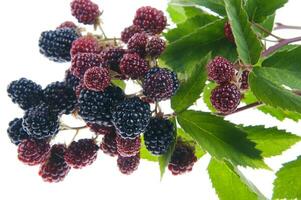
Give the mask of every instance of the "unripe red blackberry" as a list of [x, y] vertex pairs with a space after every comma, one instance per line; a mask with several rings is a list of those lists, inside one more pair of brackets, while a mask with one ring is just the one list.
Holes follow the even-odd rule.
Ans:
[[225, 83], [229, 83], [232, 80], [235, 75], [235, 69], [232, 63], [223, 57], [217, 56], [207, 65], [207, 69], [209, 81], [210, 80], [214, 81], [219, 84]]
[[137, 53], [141, 56], [144, 57], [146, 54], [146, 46], [148, 42], [148, 37], [146, 33], [142, 32], [143, 33], [137, 33], [132, 36], [128, 42], [128, 50], [133, 53]]
[[174, 139], [175, 132], [175, 128], [172, 122], [166, 119], [160, 118], [152, 118], [145, 132], [144, 133], [144, 142], [147, 149], [154, 155], [161, 155], [165, 153], [166, 153], [170, 146], [170, 145]]
[[84, 77], [85, 72], [89, 69], [93, 67], [99, 67], [101, 63], [101, 58], [99, 54], [91, 53], [80, 53], [78, 54], [72, 58], [71, 69], [72, 74], [81, 79]]
[[171, 157], [171, 159], [168, 165], [168, 169], [172, 172], [173, 175], [179, 175], [192, 170], [194, 164], [197, 160], [197, 158], [195, 155], [195, 147], [193, 146], [189, 143], [184, 141], [180, 138], [178, 138], [176, 143], [174, 151]]
[[247, 70], [243, 71], [243, 72], [239, 81], [241, 85], [240, 84], [240, 89], [244, 90], [248, 90], [249, 89], [249, 85], [248, 80], [250, 71]]
[[71, 21], [66, 21], [64, 22], [57, 27], [57, 29], [65, 28], [69, 28], [76, 29], [77, 27], [77, 25]]
[[105, 135], [115, 131], [114, 127], [111, 127], [100, 125], [96, 123], [87, 123], [87, 125], [90, 129], [93, 132], [97, 135]]
[[84, 77], [84, 83], [86, 88], [90, 90], [99, 91], [104, 91], [110, 84], [111, 79], [110, 76], [108, 69], [101, 67], [92, 67], [85, 72]]
[[153, 36], [148, 42], [146, 46], [146, 54], [152, 57], [156, 58], [160, 56], [162, 54], [166, 47], [166, 42], [164, 40], [157, 36]]
[[101, 52], [102, 48], [99, 43], [97, 39], [93, 36], [91, 35], [87, 35], [89, 36], [83, 36], [77, 39], [72, 43], [71, 51], [71, 56], [73, 57], [79, 53], [93, 53], [98, 54]]
[[22, 140], [20, 144], [18, 146], [18, 159], [24, 163], [31, 166], [39, 164], [45, 161], [48, 155], [50, 148], [50, 146], [47, 140], [42, 140], [28, 139], [24, 139], [26, 140]]
[[149, 68], [147, 61], [141, 58], [138, 54], [134, 53], [128, 53], [124, 55], [120, 63], [120, 70], [122, 74], [127, 76], [133, 79], [138, 79], [144, 76], [147, 72]]
[[71, 11], [73, 16], [77, 18], [78, 22], [85, 24], [94, 24], [97, 22], [98, 18], [101, 14], [101, 13], [97, 4], [94, 3], [90, 0], [73, 0], [71, 3]]
[[140, 27], [135, 25], [130, 25], [132, 26], [127, 27], [122, 31], [121, 35], [121, 39], [124, 43], [128, 43], [129, 40], [134, 34], [143, 32], [143, 31]]
[[39, 174], [45, 182], [51, 182], [49, 183], [63, 181], [69, 172], [71, 168], [64, 160], [64, 156], [66, 149], [65, 145], [59, 144], [57, 144], [52, 146], [50, 153], [47, 160], [40, 166]]
[[173, 72], [165, 68], [153, 67], [147, 73], [144, 78], [143, 85], [142, 84], [143, 90], [143, 94], [149, 98], [155, 101], [160, 101], [168, 99], [173, 95], [174, 95], [177, 90], [179, 86], [179, 81], [178, 81], [176, 73]]
[[29, 135], [28, 134], [23, 127], [22, 124], [23, 119], [21, 118], [15, 118], [15, 119], [9, 122], [9, 126], [7, 130], [8, 135], [10, 139], [13, 144], [18, 145], [22, 140], [29, 139]]
[[222, 113], [226, 114], [231, 113], [236, 110], [240, 102], [241, 96], [241, 94], [238, 87], [234, 84], [233, 84], [229, 83], [231, 84], [226, 84], [218, 86], [214, 89], [212, 90], [210, 99], [212, 104], [216, 110]]
[[153, 8], [149, 6], [144, 6], [146, 7], [142, 7], [137, 10], [136, 13], [135, 17], [133, 21], [133, 24], [141, 28], [148, 33], [153, 34], [160, 34], [165, 28], [167, 24], [167, 20], [163, 12], [155, 8]]
[[90, 139], [81, 139], [78, 141], [73, 141], [67, 149], [64, 156], [65, 160], [67, 164], [74, 168], [78, 169], [90, 165], [96, 160], [97, 156], [97, 152], [99, 149], [94, 140]]
[[118, 156], [117, 163], [119, 169], [121, 173], [128, 175], [129, 175], [135, 171], [136, 170], [137, 170], [140, 163], [140, 153], [137, 154], [137, 155], [130, 157], [126, 157]]
[[231, 26], [229, 22], [226, 22], [224, 26], [224, 33], [227, 40], [233, 43], [235, 43], [235, 41], [232, 30]]
[[116, 136], [116, 132], [113, 128], [113, 131], [104, 135], [104, 137], [102, 139], [102, 143], [100, 144], [100, 148], [104, 153], [109, 155], [113, 157], [117, 155], [117, 149]]
[[120, 72], [119, 65], [122, 58], [125, 52], [125, 50], [119, 47], [116, 48], [112, 47], [101, 52], [101, 62], [102, 66], [107, 66], [112, 70], [118, 72]]
[[117, 133], [116, 139], [117, 147], [117, 151], [120, 156], [125, 157], [129, 157], [137, 155], [140, 151], [141, 144], [141, 140], [140, 137], [137, 137], [133, 139], [127, 139], [123, 138], [118, 134]]

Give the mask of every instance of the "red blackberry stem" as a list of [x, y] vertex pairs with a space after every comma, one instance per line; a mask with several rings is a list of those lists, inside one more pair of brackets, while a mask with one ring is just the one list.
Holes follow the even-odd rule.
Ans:
[[276, 23], [276, 28], [275, 26], [274, 30], [287, 29], [301, 30], [301, 26], [297, 26], [287, 25], [280, 23]]
[[262, 52], [262, 56], [265, 57], [271, 54], [282, 47], [287, 45], [291, 43], [298, 42], [296, 41], [301, 41], [301, 36], [297, 37], [288, 39], [284, 39], [282, 40], [277, 44], [268, 48], [268, 49]]
[[284, 39], [272, 33], [261, 25], [256, 23], [252, 23], [253, 25], [264, 32], [277, 39], [280, 41]]
[[217, 115], [223, 116], [227, 116], [243, 111], [248, 109], [257, 107], [263, 105], [263, 103], [259, 102], [255, 102], [250, 104], [249, 104], [245, 106], [239, 108], [233, 112], [228, 114], [224, 114], [220, 113]]

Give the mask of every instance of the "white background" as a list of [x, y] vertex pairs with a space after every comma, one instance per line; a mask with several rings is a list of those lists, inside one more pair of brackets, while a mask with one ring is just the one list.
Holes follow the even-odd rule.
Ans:
[[[115, 198], [136, 200], [141, 199], [217, 199], [208, 177], [206, 169], [209, 159], [208, 155], [198, 161], [194, 168], [193, 172], [182, 176], [172, 177], [168, 171], [164, 179], [161, 183], [159, 177], [159, 169], [156, 163], [142, 161], [138, 171], [131, 176], [121, 175], [117, 169], [115, 159], [111, 158], [100, 153], [98, 159], [93, 165], [82, 170], [71, 170], [64, 182], [57, 184], [44, 183], [37, 174], [39, 167], [28, 167], [19, 162], [16, 155], [16, 147], [9, 142], [6, 132], [8, 122], [14, 118], [22, 116], [22, 112], [16, 105], [12, 104], [6, 93], [6, 86], [10, 82], [21, 77], [27, 77], [43, 85], [63, 78], [64, 72], [70, 64], [57, 64], [49, 61], [38, 53], [38, 40], [40, 32], [54, 28], [64, 20], [74, 20], [70, 13], [68, 0], [9, 0], [0, 2], [0, 19], [1, 23], [0, 42], [0, 58], [1, 62], [0, 81], [0, 162], [0, 199], [30, 199], [35, 200], [42, 199], [46, 200], [61, 199], [88, 199], [92, 198], [101, 199], [110, 199]], [[167, 5], [167, 1], [157, 0], [97, 0], [97, 2], [104, 11], [103, 20], [105, 24], [104, 27], [108, 35], [118, 37], [121, 30], [130, 24], [136, 9], [143, 5], [150, 5], [165, 10]], [[274, 171], [242, 169], [243, 171], [268, 198], [272, 196], [272, 184], [274, 177], [273, 173], [281, 167], [281, 163], [295, 159], [301, 152], [301, 143], [279, 156], [265, 160]], [[259, 112], [250, 110], [245, 112], [233, 115], [229, 119], [236, 123], [244, 123], [249, 125], [264, 124], [288, 130], [301, 136], [300, 124], [287, 120], [281, 123], [274, 119]], [[300, 25], [301, 12], [300, 14], [301, 1], [296, 0], [290, 0], [286, 7], [280, 10], [277, 16], [276, 21], [294, 25]], [[294, 35], [301, 35], [301, 32], [291, 31], [292, 35], [283, 32], [277, 32], [284, 37], [290, 37]]]

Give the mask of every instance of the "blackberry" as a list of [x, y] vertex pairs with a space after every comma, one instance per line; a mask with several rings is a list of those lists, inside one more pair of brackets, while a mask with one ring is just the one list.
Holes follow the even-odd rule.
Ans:
[[97, 23], [98, 18], [101, 14], [99, 10], [99, 9], [98, 5], [89, 0], [73, 0], [71, 3], [71, 10], [72, 14], [78, 21], [79, 22], [85, 24], [93, 24]]
[[101, 63], [101, 58], [99, 54], [91, 53], [79, 53], [72, 58], [71, 69], [72, 74], [81, 79], [82, 79], [84, 75], [87, 70], [93, 67], [99, 67]]
[[65, 161], [64, 159], [64, 155], [66, 151], [66, 149], [65, 145], [59, 144], [55, 144], [57, 145], [53, 145], [50, 151], [50, 155], [49, 155], [47, 160], [41, 165], [39, 170], [39, 174], [45, 182], [58, 182], [63, 181], [69, 172], [71, 168]]
[[175, 93], [179, 87], [179, 82], [176, 73], [173, 72], [165, 68], [154, 67], [149, 70], [145, 76], [144, 79], [142, 87], [143, 87], [143, 92], [145, 96], [154, 101], [160, 101], [168, 99], [175, 94]]
[[42, 104], [38, 106], [30, 109], [26, 111], [24, 116], [23, 118], [23, 122], [22, 124], [24, 129], [29, 135], [29, 136], [34, 138], [39, 139], [47, 138], [54, 135], [58, 133], [59, 129], [59, 119], [57, 113], [53, 113], [50, 108], [50, 107], [44, 104]]
[[50, 151], [50, 146], [48, 142], [49, 141], [44, 140], [26, 139], [24, 140], [22, 140], [18, 146], [18, 159], [22, 162], [26, 164], [31, 166], [39, 164], [45, 161], [48, 155], [49, 149]]
[[73, 88], [69, 87], [63, 82], [53, 82], [46, 87], [43, 92], [44, 96], [44, 103], [45, 101], [47, 105], [49, 105], [52, 111], [61, 114], [70, 114], [75, 108], [77, 104], [77, 99], [75, 94]]
[[77, 29], [77, 25], [75, 24], [71, 21], [66, 21], [64, 22], [57, 27], [57, 29], [66, 28], [68, 28]]
[[81, 78], [80, 83], [77, 87], [76, 85], [75, 91], [76, 97], [79, 98], [80, 96], [81, 91], [84, 89], [86, 89], [84, 83], [83, 78], [82, 80]]
[[140, 27], [135, 25], [130, 25], [132, 26], [127, 27], [122, 31], [121, 35], [121, 39], [124, 43], [128, 43], [129, 40], [134, 34], [143, 32], [143, 31]]
[[241, 94], [238, 87], [234, 84], [224, 84], [226, 85], [221, 85], [212, 90], [210, 99], [212, 104], [216, 110], [222, 113], [226, 114], [231, 113], [236, 110], [240, 102], [241, 96]]
[[231, 26], [229, 22], [226, 22], [224, 26], [224, 32], [226, 39], [232, 43], [235, 43], [235, 41], [232, 30]]
[[67, 62], [71, 60], [70, 50], [71, 48], [72, 42], [78, 38], [79, 36], [75, 29], [69, 28], [63, 28], [61, 29], [57, 29], [53, 31], [48, 31], [42, 32], [41, 37], [40, 35], [39, 43], [40, 53], [42, 54], [51, 60], [57, 62]]
[[126, 139], [133, 139], [139, 136], [144, 131], [148, 124], [150, 120], [151, 115], [150, 106], [149, 104], [142, 101], [137, 97], [132, 97], [134, 98], [129, 98], [125, 100], [116, 106], [116, 107], [113, 111], [112, 117], [113, 119], [113, 123], [118, 132], [120, 136]]
[[152, 118], [145, 132], [144, 133], [144, 142], [147, 149], [154, 155], [161, 155], [165, 153], [166, 153], [170, 146], [170, 145], [174, 138], [175, 132], [175, 128], [172, 122], [166, 119], [160, 118]]
[[34, 82], [25, 78], [20, 78], [22, 79], [16, 80], [14, 81], [9, 84], [7, 89], [8, 95], [12, 100], [13, 102], [18, 104], [22, 109], [26, 110], [30, 108], [40, 104], [42, 102], [42, 98], [43, 94], [42, 87]]
[[104, 135], [104, 137], [102, 139], [102, 143], [100, 144], [100, 148], [104, 153], [109, 155], [113, 157], [117, 155], [116, 133], [115, 130], [113, 131], [108, 133]]
[[243, 71], [243, 72], [239, 81], [241, 85], [240, 84], [240, 89], [244, 90], [248, 90], [249, 89], [249, 85], [248, 80], [250, 71], [247, 70]]
[[87, 125], [90, 129], [93, 132], [97, 135], [104, 135], [108, 134], [112, 132], [115, 132], [115, 130], [111, 125], [110, 127], [97, 124], [98, 123], [87, 123]]
[[101, 67], [92, 67], [85, 72], [84, 77], [84, 83], [86, 88], [90, 90], [99, 91], [104, 91], [110, 84], [111, 80], [110, 75], [108, 69]]
[[97, 152], [99, 148], [95, 143], [95, 141], [91, 139], [82, 139], [78, 141], [73, 141], [67, 149], [64, 156], [66, 162], [72, 167], [78, 169], [90, 165], [96, 160], [97, 156]]
[[133, 139], [128, 139], [122, 138], [118, 133], [116, 137], [117, 150], [118, 154], [123, 157], [131, 157], [137, 155], [140, 151], [141, 144], [141, 140], [140, 137], [137, 137]]
[[137, 10], [136, 13], [135, 17], [133, 21], [133, 24], [139, 27], [148, 33], [153, 34], [160, 34], [165, 28], [167, 24], [167, 20], [162, 11], [156, 9], [149, 6], [144, 6], [146, 7], [142, 7]]
[[191, 171], [195, 162], [197, 161], [197, 157], [195, 155], [195, 147], [193, 146], [189, 143], [184, 141], [180, 138], [178, 138], [174, 151], [171, 157], [171, 159], [168, 165], [168, 169], [172, 172], [173, 175], [178, 175]]
[[124, 55], [120, 63], [120, 70], [123, 75], [128, 76], [133, 79], [138, 79], [144, 76], [148, 70], [149, 68], [147, 61], [141, 58], [138, 54], [134, 53], [128, 53]]
[[75, 91], [77, 86], [80, 84], [80, 79], [72, 74], [70, 70], [67, 70], [65, 73], [65, 75], [64, 82], [66, 86], [71, 88]]
[[8, 135], [10, 139], [13, 144], [17, 145], [22, 141], [26, 139], [29, 139], [29, 135], [27, 133], [24, 129], [22, 125], [22, 118], [15, 118], [15, 119], [9, 122], [9, 126], [7, 130]]
[[233, 64], [229, 61], [223, 57], [217, 56], [208, 64], [207, 69], [209, 81], [210, 80], [214, 81], [219, 84], [225, 83], [229, 83], [232, 80], [235, 75], [235, 70]]
[[148, 42], [146, 46], [146, 51], [147, 55], [148, 55], [155, 58], [159, 57], [163, 52], [165, 50], [166, 46], [166, 42], [164, 40], [157, 36], [155, 36], [151, 38]]
[[143, 33], [137, 33], [132, 36], [128, 42], [128, 50], [133, 53], [137, 53], [141, 56], [144, 57], [146, 54], [146, 46], [148, 42], [148, 37], [146, 33], [142, 32]]
[[135, 171], [136, 170], [137, 170], [140, 163], [140, 153], [137, 154], [137, 155], [130, 157], [126, 157], [118, 156], [117, 163], [119, 169], [121, 173], [128, 175], [129, 175]]
[[78, 101], [79, 103], [79, 109], [80, 107], [79, 115], [87, 122], [95, 123], [99, 123], [101, 125], [110, 125], [111, 123], [112, 116], [111, 111], [112, 110], [114, 106], [123, 101], [124, 97], [124, 94], [122, 90], [118, 87], [109, 86], [109, 87], [104, 90], [104, 92], [98, 92], [90, 90], [84, 89], [81, 91], [80, 96]]
[[115, 48], [109, 48], [101, 52], [101, 60], [102, 66], [107, 66], [114, 71], [119, 72], [120, 72], [119, 65], [122, 58], [125, 52], [125, 50], [119, 47]]
[[71, 52], [71, 56], [73, 57], [79, 53], [92, 53], [99, 54], [101, 51], [102, 50], [100, 45], [98, 41], [95, 37], [91, 35], [86, 35], [88, 36], [83, 36], [77, 39], [72, 43]]

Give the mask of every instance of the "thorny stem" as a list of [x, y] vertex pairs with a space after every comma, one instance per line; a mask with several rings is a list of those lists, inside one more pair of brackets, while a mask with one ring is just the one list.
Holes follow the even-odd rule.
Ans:
[[274, 30], [287, 29], [301, 30], [301, 26], [295, 26], [287, 25], [280, 23], [276, 23], [276, 28], [275, 26]]
[[268, 48], [268, 49], [262, 52], [262, 56], [265, 57], [271, 54], [277, 50], [283, 47], [284, 46], [289, 44], [292, 43], [299, 41], [301, 41], [301, 37], [294, 37], [296, 38], [284, 39], [282, 40], [277, 44]]
[[254, 26], [266, 33], [275, 38], [279, 40], [283, 40], [284, 39], [272, 33], [261, 25], [256, 23], [252, 23]]

